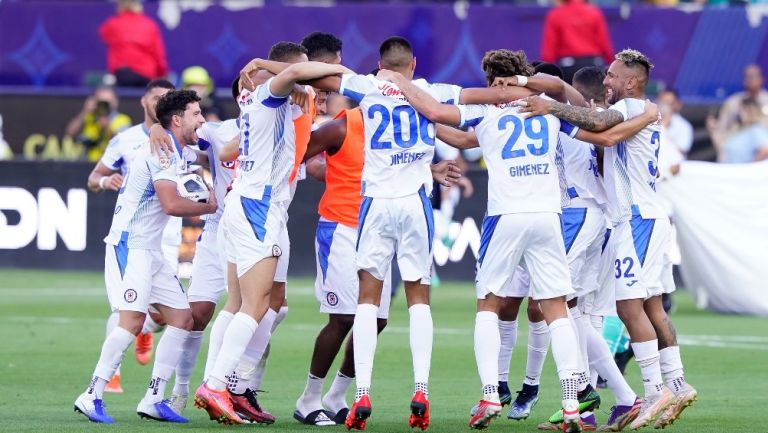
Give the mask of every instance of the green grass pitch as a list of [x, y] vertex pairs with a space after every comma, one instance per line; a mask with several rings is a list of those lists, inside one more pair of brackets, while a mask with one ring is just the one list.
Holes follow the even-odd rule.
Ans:
[[[171, 425], [139, 420], [134, 411], [149, 379], [151, 367], [137, 365], [130, 347], [122, 369], [124, 395], [107, 394], [104, 400], [117, 423], [113, 426], [93, 425], [72, 411], [74, 398], [86, 387], [104, 338], [105, 320], [108, 312], [101, 273], [0, 270], [0, 431], [27, 432], [164, 431], [199, 431], [270, 430], [282, 432], [308, 432], [313, 428], [300, 425], [291, 417], [297, 397], [302, 392], [315, 336], [323, 323], [308, 278], [289, 280], [289, 314], [273, 338], [273, 348], [260, 401], [279, 419], [274, 426], [222, 427], [208, 420], [205, 413], [190, 406], [184, 414], [191, 419], [188, 425]], [[768, 432], [761, 413], [768, 405], [768, 325], [765, 319], [713, 314], [696, 310], [689, 295], [678, 293], [673, 318], [680, 336], [687, 380], [699, 390], [699, 399], [668, 432]], [[431, 433], [467, 431], [468, 411], [481, 395], [474, 359], [472, 337], [475, 303], [471, 284], [446, 283], [432, 291], [435, 335], [430, 388], [432, 420]], [[411, 359], [408, 344], [408, 318], [402, 294], [393, 302], [390, 326], [379, 339], [373, 378], [373, 414], [366, 431], [386, 433], [406, 431], [412, 383]], [[537, 423], [544, 420], [557, 408], [561, 397], [551, 356], [545, 367], [539, 404], [528, 421], [516, 422], [501, 418], [494, 421], [490, 430], [501, 432], [535, 432]], [[527, 328], [523, 318], [511, 369], [510, 386], [517, 387], [522, 378], [525, 359]], [[605, 422], [613, 400], [609, 392], [602, 389], [603, 405], [596, 413], [600, 422]], [[635, 390], [642, 390], [635, 362], [628, 367], [629, 382]], [[193, 375], [193, 387], [201, 379], [202, 361]], [[340, 426], [323, 430], [344, 431]]]

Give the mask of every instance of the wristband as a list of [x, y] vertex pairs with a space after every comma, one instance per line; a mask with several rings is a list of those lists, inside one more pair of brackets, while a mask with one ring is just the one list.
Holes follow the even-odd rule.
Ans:
[[517, 81], [517, 86], [521, 87], [525, 87], [527, 85], [528, 81], [528, 77], [520, 75], [516, 75], [515, 77]]
[[106, 183], [106, 180], [108, 180], [108, 176], [104, 176], [99, 180], [98, 185], [102, 190], [106, 189], [104, 184]]

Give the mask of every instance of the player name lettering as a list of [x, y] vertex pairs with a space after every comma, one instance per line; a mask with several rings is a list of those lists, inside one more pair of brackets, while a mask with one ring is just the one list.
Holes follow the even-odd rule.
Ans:
[[402, 164], [407, 164], [421, 159], [425, 154], [424, 152], [404, 152], [391, 156], [391, 166]]
[[387, 83], [379, 85], [378, 89], [379, 89], [382, 95], [406, 101], [406, 99], [403, 94], [401, 90]]
[[528, 164], [510, 167], [509, 172], [511, 177], [516, 177], [536, 175], [542, 175], [549, 174], [549, 163], [544, 163], [542, 164]]

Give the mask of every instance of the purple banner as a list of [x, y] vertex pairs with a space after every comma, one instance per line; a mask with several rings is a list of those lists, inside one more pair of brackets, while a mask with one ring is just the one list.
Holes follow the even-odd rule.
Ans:
[[[193, 10], [186, 10], [177, 2], [147, 5], [146, 13], [157, 19], [164, 34], [170, 68], [178, 73], [188, 66], [201, 65], [207, 68], [219, 86], [226, 87], [242, 65], [253, 56], [265, 56], [273, 43], [282, 40], [298, 41], [309, 32], [317, 30], [334, 33], [344, 41], [343, 63], [360, 72], [368, 72], [376, 66], [379, 42], [390, 35], [402, 35], [413, 43], [417, 59], [417, 73], [433, 81], [452, 82], [465, 85], [483, 85], [483, 76], [479, 66], [484, 51], [501, 47], [525, 50], [532, 61], [538, 58], [546, 8], [505, 6], [470, 6], [467, 10], [457, 11], [453, 5], [411, 5], [347, 4], [329, 8], [272, 6], [234, 10], [202, 0]], [[740, 88], [740, 70], [746, 64], [756, 62], [768, 68], [768, 48], [765, 21], [747, 24], [745, 10], [707, 10], [703, 13], [641, 7], [627, 10], [623, 16], [617, 8], [605, 9], [614, 49], [633, 47], [646, 53], [656, 65], [652, 78], [682, 89], [685, 96], [701, 98], [720, 98]], [[106, 70], [106, 50], [97, 33], [99, 25], [114, 12], [114, 4], [103, 2], [37, 2], [0, 2], [0, 83], [5, 85], [60, 86], [81, 86], [87, 73]], [[730, 37], [739, 41], [739, 50], [728, 49]], [[717, 61], [722, 56], [728, 56], [728, 63]], [[727, 65], [730, 72], [724, 74], [723, 65]]]

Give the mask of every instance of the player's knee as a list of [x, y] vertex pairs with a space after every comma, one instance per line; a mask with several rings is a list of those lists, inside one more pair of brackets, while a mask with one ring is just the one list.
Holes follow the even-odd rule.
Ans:
[[352, 329], [354, 322], [354, 315], [344, 314], [334, 314], [329, 316], [329, 321], [332, 327], [336, 332], [341, 333], [345, 335]]
[[529, 298], [527, 306], [527, 314], [529, 322], [539, 322], [543, 320], [543, 315], [539, 307], [538, 302], [533, 300]]

